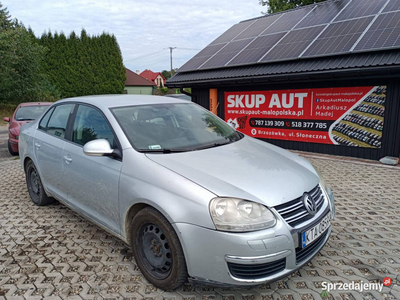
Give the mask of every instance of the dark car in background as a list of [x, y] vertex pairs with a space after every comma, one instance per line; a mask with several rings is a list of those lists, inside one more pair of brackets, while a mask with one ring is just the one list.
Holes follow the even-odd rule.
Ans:
[[50, 102], [30, 102], [24, 103], [19, 104], [14, 113], [11, 119], [8, 117], [4, 118], [4, 122], [9, 122], [9, 130], [8, 149], [10, 154], [14, 156], [18, 154], [18, 142], [20, 130], [21, 126], [26, 123], [33, 121], [42, 115], [52, 103]]

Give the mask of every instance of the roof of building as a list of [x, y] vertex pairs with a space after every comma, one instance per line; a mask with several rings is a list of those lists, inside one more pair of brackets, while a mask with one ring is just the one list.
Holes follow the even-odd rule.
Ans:
[[147, 80], [134, 72], [126, 68], [126, 79], [125, 86], [154, 86], [156, 85], [152, 82], [148, 80]]
[[241, 80], [246, 81], [256, 82], [257, 78], [261, 79], [266, 78], [273, 80], [279, 78], [289, 78], [299, 76], [309, 76], [322, 73], [327, 74], [341, 72], [341, 73], [352, 72], [367, 73], [372, 71], [376, 72], [379, 69], [400, 69], [400, 50], [393, 50], [389, 51], [365, 53], [343, 55], [302, 60], [291, 61], [249, 66], [216, 69], [210, 70], [187, 72], [177, 73], [166, 82], [169, 87], [192, 86], [194, 83], [199, 84], [218, 81], [219, 83], [237, 81]]
[[154, 72], [147, 69], [140, 73], [140, 76], [148, 80], [153, 81], [160, 75], [161, 75], [164, 80], [166, 80], [164, 76], [163, 76], [161, 72]]
[[297, 76], [309, 72], [324, 72], [338, 70], [352, 70], [360, 68], [367, 69], [384, 66], [397, 67], [400, 63], [399, 59], [400, 43], [400, 22], [393, 22], [400, 18], [400, 7], [397, 0], [330, 0], [282, 12], [244, 21], [234, 25], [216, 39], [181, 67], [173, 77], [167, 81], [167, 86], [183, 86], [188, 82], [192, 83], [251, 77]]

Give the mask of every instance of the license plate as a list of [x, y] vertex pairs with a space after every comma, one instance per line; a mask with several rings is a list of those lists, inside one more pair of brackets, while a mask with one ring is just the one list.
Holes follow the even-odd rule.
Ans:
[[320, 223], [306, 231], [301, 234], [302, 238], [302, 248], [304, 248], [310, 244], [323, 234], [329, 227], [330, 225], [331, 215], [329, 212], [321, 221]]

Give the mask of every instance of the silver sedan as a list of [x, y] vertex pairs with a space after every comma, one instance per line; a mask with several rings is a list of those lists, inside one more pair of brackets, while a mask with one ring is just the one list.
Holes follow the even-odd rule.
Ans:
[[333, 194], [309, 162], [292, 153], [262, 141], [243, 135], [222, 120], [196, 104], [174, 98], [151, 96], [111, 95], [74, 98], [56, 102], [35, 122], [23, 125], [19, 141], [19, 151], [31, 200], [37, 205], [45, 205], [57, 200], [84, 216], [130, 245], [141, 272], [154, 286], [171, 291], [186, 282], [200, 283], [217, 286], [251, 286], [278, 279], [295, 271], [317, 254], [327, 241], [331, 232], [331, 221], [335, 212]]

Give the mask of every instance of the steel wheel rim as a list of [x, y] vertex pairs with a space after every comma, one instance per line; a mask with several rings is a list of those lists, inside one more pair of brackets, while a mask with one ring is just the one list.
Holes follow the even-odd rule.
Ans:
[[32, 191], [35, 195], [39, 195], [40, 194], [40, 190], [39, 177], [35, 169], [33, 169], [30, 174], [30, 183]]
[[142, 225], [139, 231], [139, 246], [140, 258], [145, 267], [147, 272], [151, 274], [154, 277], [161, 280], [167, 278], [171, 272], [172, 266], [172, 254], [169, 243], [165, 235], [159, 226], [149, 223], [145, 223], [147, 224]]

